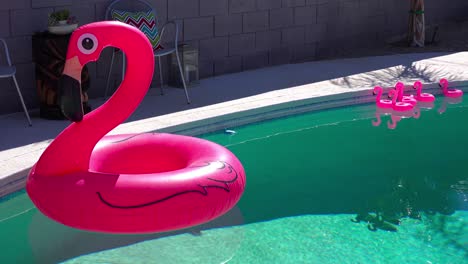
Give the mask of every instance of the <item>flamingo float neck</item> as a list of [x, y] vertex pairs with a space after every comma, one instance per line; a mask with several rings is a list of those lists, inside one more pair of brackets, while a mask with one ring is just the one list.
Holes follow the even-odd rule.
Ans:
[[395, 98], [399, 101], [402, 101], [403, 97], [404, 88], [404, 84], [401, 82], [397, 82], [397, 85], [396, 83], [395, 87], [398, 93], [397, 94], [397, 98]]
[[382, 87], [378, 86], [375, 86], [373, 90], [373, 94], [376, 95], [376, 102], [378, 102], [382, 99], [381, 98], [383, 91]]
[[394, 105], [397, 103], [397, 98], [399, 94], [398, 89], [397, 91], [393, 90], [390, 90], [389, 93], [389, 97], [391, 98], [393, 106]]
[[416, 81], [413, 86], [415, 87], [413, 88], [416, 88], [417, 93], [417, 97], [420, 97], [421, 95], [422, 87], [422, 83], [420, 81]]
[[[154, 67], [154, 57], [151, 45], [145, 35], [138, 29], [120, 22], [112, 21], [81, 27], [87, 31], [75, 30], [70, 39], [70, 43], [76, 42], [79, 46], [69, 48], [63, 74], [67, 79], [74, 79], [80, 84], [81, 71], [84, 65], [91, 61], [96, 61], [104, 48], [111, 46], [121, 49], [127, 58], [127, 66], [124, 79], [115, 93], [107, 102], [84, 117], [82, 122], [75, 122], [80, 120], [76, 120], [58, 135], [44, 152], [34, 168], [36, 175], [51, 176], [57, 176], [78, 171], [88, 171], [89, 167], [91, 154], [98, 141], [110, 131], [128, 118], [137, 107], [146, 94], [152, 80]], [[74, 149], [77, 155], [69, 156], [63, 156], [58, 153], [69, 153], [68, 149]], [[72, 91], [76, 94], [80, 97], [69, 100], [78, 100], [81, 108], [81, 92]], [[151, 67], [142, 68], [138, 65], [151, 65]], [[130, 39], [129, 34], [133, 35]], [[81, 89], [80, 85], [76, 88]]]

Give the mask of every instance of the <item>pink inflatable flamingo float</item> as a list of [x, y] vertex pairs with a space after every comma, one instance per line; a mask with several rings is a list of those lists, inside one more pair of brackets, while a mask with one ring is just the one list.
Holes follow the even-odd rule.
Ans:
[[412, 116], [412, 110], [414, 109], [415, 105], [407, 102], [398, 102], [397, 99], [398, 95], [400, 90], [391, 90], [389, 93], [389, 97], [391, 97], [393, 106], [392, 107], [393, 110], [399, 112], [411, 112], [411, 116], [410, 114], [408, 117]]
[[416, 99], [417, 101], [422, 102], [434, 102], [435, 100], [435, 96], [429, 93], [421, 93], [423, 84], [419, 81], [417, 81], [413, 84], [413, 88], [417, 90]]
[[391, 90], [389, 93], [389, 97], [392, 98], [392, 107], [393, 111], [391, 115], [391, 119], [387, 123], [387, 127], [390, 129], [395, 129], [397, 125], [397, 123], [403, 118], [407, 118], [412, 117], [416, 114], [413, 112], [415, 105], [409, 103], [403, 102], [397, 102], [398, 92], [398, 90]]
[[[63, 130], [48, 147], [31, 170], [26, 185], [28, 195], [39, 210], [48, 217], [65, 225], [86, 230], [110, 233], [148, 233], [174, 230], [205, 223], [225, 213], [235, 205], [240, 198], [245, 187], [245, 174], [241, 163], [229, 150], [212, 142], [193, 137], [156, 133], [104, 136], [129, 117], [144, 97], [153, 78], [154, 58], [151, 44], [145, 35], [136, 28], [117, 21], [103, 21], [82, 26], [73, 32], [70, 39], [61, 85], [61, 103], [62, 113], [74, 122]], [[124, 79], [115, 94], [103, 105], [85, 116], [83, 114], [81, 98], [81, 71], [85, 64], [98, 59], [102, 50], [110, 46], [121, 49], [127, 55], [127, 68]]]
[[398, 93], [397, 97], [397, 101], [402, 102], [408, 103], [414, 105], [418, 104], [417, 103], [417, 100], [415, 99], [413, 95], [404, 95], [404, 84], [401, 82], [397, 82], [395, 86], [395, 91], [396, 89]]
[[393, 105], [392, 100], [384, 99], [382, 99], [383, 89], [379, 86], [375, 86], [373, 90], [373, 94], [376, 95], [376, 110], [375, 114], [376, 120], [372, 120], [372, 125], [375, 126], [379, 126], [381, 123], [381, 115], [387, 115], [393, 113], [393, 108], [392, 110]]
[[382, 87], [378, 86], [375, 86], [373, 90], [373, 94], [376, 95], [376, 106], [379, 108], [392, 108], [393, 105], [392, 100], [382, 99], [383, 90]]
[[444, 90], [443, 91], [444, 96], [452, 98], [457, 98], [463, 96], [463, 91], [458, 89], [448, 89], [448, 81], [444, 78], [442, 78], [439, 82], [440, 87]]

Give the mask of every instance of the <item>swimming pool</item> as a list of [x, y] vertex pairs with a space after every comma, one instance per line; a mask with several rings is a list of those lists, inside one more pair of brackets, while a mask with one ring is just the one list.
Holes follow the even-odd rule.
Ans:
[[465, 263], [468, 255], [468, 173], [466, 149], [468, 145], [468, 100], [451, 106], [442, 114], [437, 113], [443, 103], [440, 95], [433, 109], [421, 112], [421, 117], [401, 120], [393, 131], [387, 128], [388, 116], [383, 118], [380, 126], [373, 126], [375, 107], [371, 104], [320, 111], [234, 128], [235, 134], [219, 132], [200, 136], [227, 146], [243, 162], [247, 175], [247, 188], [239, 204], [226, 215], [202, 227], [173, 233], [139, 236], [104, 235], [75, 230], [48, 220], [35, 209], [23, 191], [2, 199], [0, 206], [1, 263], [46, 263], [62, 261], [69, 263], [107, 263], [113, 260], [119, 263], [440, 263]]

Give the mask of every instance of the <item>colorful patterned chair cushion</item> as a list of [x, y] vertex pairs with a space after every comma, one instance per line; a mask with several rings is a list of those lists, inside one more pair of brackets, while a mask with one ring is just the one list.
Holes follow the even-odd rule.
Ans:
[[155, 15], [152, 11], [142, 12], [132, 12], [116, 10], [112, 10], [111, 16], [113, 20], [115, 20], [123, 22], [138, 28], [147, 36], [150, 41], [152, 45], [154, 50], [157, 50], [161, 48], [159, 44], [160, 36], [157, 28]]

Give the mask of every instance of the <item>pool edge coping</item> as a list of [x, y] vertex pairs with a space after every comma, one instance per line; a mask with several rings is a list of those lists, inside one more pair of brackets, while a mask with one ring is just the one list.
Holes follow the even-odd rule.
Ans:
[[[172, 133], [193, 136], [205, 134], [232, 127], [246, 125], [252, 123], [265, 121], [269, 120], [312, 111], [318, 111], [341, 107], [370, 103], [376, 100], [372, 93], [373, 87], [364, 87], [358, 90], [341, 92], [325, 95], [321, 95], [262, 106], [262, 107], [248, 109], [212, 117], [204, 118], [190, 122], [186, 122], [179, 124], [166, 126], [146, 133], [156, 132], [163, 133]], [[0, 198], [18, 191], [24, 188], [31, 167], [19, 171], [0, 179]], [[424, 85], [424, 91], [430, 92], [436, 95], [442, 94], [440, 89], [438, 83], [428, 83]], [[468, 81], [454, 81], [450, 83], [450, 87], [455, 87], [464, 91], [468, 92]], [[412, 86], [406, 85], [405, 90], [410, 91]], [[387, 87], [384, 91], [392, 89]]]
[[[371, 103], [375, 101], [375, 97], [372, 93], [373, 88], [368, 87], [360, 90], [337, 93], [329, 95], [318, 96], [269, 105], [257, 108], [240, 111], [185, 123], [166, 127], [152, 131], [150, 132], [171, 133], [175, 133], [194, 136], [230, 128], [236, 126], [240, 126], [252, 123], [265, 121], [269, 120], [312, 111], [319, 111], [333, 108], [350, 106], [362, 104]], [[424, 85], [424, 91], [429, 92], [435, 95], [441, 95], [442, 93], [437, 83], [430, 83]], [[453, 81], [450, 87], [455, 87], [468, 93], [468, 81]], [[405, 85], [405, 91], [411, 91], [411, 86]], [[391, 88], [386, 87], [383, 92], [388, 92]]]

